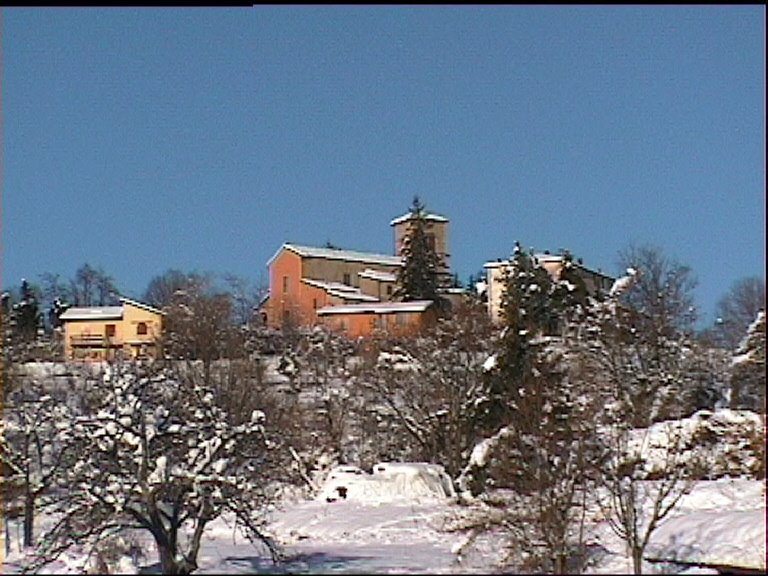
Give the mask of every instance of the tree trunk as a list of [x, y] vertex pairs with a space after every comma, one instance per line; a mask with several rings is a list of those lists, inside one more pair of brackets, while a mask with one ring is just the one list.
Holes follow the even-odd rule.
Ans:
[[25, 495], [24, 506], [24, 518], [23, 535], [24, 547], [30, 547], [34, 545], [34, 512], [35, 498], [31, 492], [27, 491]]
[[198, 568], [195, 562], [190, 562], [175, 550], [171, 550], [168, 546], [156, 542], [160, 559], [162, 573], [166, 575], [188, 575]]
[[632, 555], [634, 574], [642, 574], [643, 550], [638, 547], [634, 547], [632, 551]]
[[568, 574], [567, 558], [567, 554], [562, 552], [558, 552], [556, 556], [555, 563], [555, 567], [554, 574]]

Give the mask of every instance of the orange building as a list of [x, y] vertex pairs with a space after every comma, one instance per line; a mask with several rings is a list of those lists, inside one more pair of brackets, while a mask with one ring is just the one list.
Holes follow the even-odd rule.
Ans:
[[[269, 295], [261, 307], [269, 327], [312, 326], [322, 324], [355, 336], [368, 336], [378, 329], [404, 333], [416, 331], [429, 324], [433, 310], [426, 305], [412, 303], [392, 303], [397, 273], [402, 265], [401, 253], [403, 240], [411, 228], [413, 216], [408, 213], [389, 222], [394, 234], [394, 255], [390, 255], [305, 246], [289, 243], [283, 244], [267, 264], [269, 271]], [[446, 263], [444, 273], [448, 274], [447, 218], [428, 212], [425, 216], [428, 237], [436, 251]], [[389, 302], [392, 306], [380, 307]]]
[[400, 257], [336, 249], [301, 246], [287, 243], [268, 261], [270, 290], [265, 308], [268, 325], [275, 328], [290, 326], [315, 326], [318, 322], [317, 310], [329, 306], [388, 301], [393, 297], [396, 273], [402, 262]]
[[145, 355], [154, 356], [158, 354], [159, 340], [162, 334], [164, 312], [142, 303], [125, 298], [119, 298], [121, 306], [91, 307], [74, 307], [67, 310], [60, 316], [64, 329], [64, 351], [66, 360], [101, 361], [123, 358], [135, 358]]
[[435, 324], [437, 317], [431, 301], [427, 300], [403, 302], [384, 302], [329, 306], [319, 309], [317, 313], [321, 324], [336, 332], [342, 332], [352, 338], [369, 336], [377, 332], [381, 332], [396, 336], [412, 335], [430, 327]]

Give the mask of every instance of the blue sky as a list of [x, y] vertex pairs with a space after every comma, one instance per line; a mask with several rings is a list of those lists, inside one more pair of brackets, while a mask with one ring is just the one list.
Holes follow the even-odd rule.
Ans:
[[463, 281], [489, 260], [510, 255], [515, 239], [538, 250], [568, 248], [589, 266], [617, 274], [617, 252], [631, 244], [651, 243], [693, 268], [700, 282], [695, 295], [705, 318], [710, 320], [717, 300], [741, 277], [765, 273], [765, 7], [761, 6], [441, 6], [262, 6], [230, 9], [68, 8], [2, 9], [2, 283], [5, 288], [49, 271], [69, 278], [85, 262], [106, 269], [126, 295], [139, 297], [152, 277], [170, 268], [234, 274], [266, 283], [266, 262], [284, 241], [322, 246], [327, 240], [348, 249], [389, 253], [394, 249], [390, 220], [406, 211], [417, 193], [429, 208], [450, 218], [451, 265]]

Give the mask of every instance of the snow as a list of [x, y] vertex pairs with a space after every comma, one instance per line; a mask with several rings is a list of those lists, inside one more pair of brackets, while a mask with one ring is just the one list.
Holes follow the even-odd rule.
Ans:
[[497, 363], [497, 355], [493, 354], [486, 359], [483, 365], [483, 371], [488, 372], [492, 370], [496, 367]]
[[[199, 574], [292, 573], [403, 573], [426, 574], [488, 573], [498, 571], [494, 564], [502, 547], [501, 534], [489, 534], [473, 549], [465, 547], [467, 537], [464, 533], [444, 531], [450, 521], [462, 515], [468, 507], [456, 505], [452, 498], [438, 497], [426, 499], [405, 492], [390, 491], [389, 498], [381, 498], [381, 492], [328, 502], [318, 497], [289, 504], [274, 510], [265, 529], [283, 546], [287, 559], [284, 565], [273, 567], [266, 550], [252, 545], [235, 529], [231, 518], [219, 518], [206, 527], [199, 558]], [[716, 481], [699, 481], [652, 537], [644, 567], [644, 573], [713, 574], [709, 562], [765, 570], [765, 482], [758, 480], [724, 478]], [[587, 542], [600, 553], [595, 556], [597, 563], [585, 571], [592, 574], [630, 574], [632, 570], [624, 545], [612, 532], [603, 518], [595, 515], [587, 525]], [[155, 547], [144, 533], [140, 538], [146, 557], [140, 562], [124, 554], [118, 561], [120, 573], [138, 573], [140, 566], [145, 571], [158, 572]], [[426, 469], [421, 465], [385, 463], [385, 471], [369, 473], [352, 466], [338, 467], [339, 477], [371, 477], [409, 471], [419, 475]], [[74, 551], [46, 569], [45, 573], [82, 574], [83, 555]], [[11, 554], [2, 568], [3, 573], [19, 573], [18, 526], [14, 521], [8, 531], [11, 538]], [[336, 482], [329, 477], [326, 489]], [[680, 564], [669, 564], [673, 558]]]
[[646, 557], [653, 560], [710, 565], [723, 565], [764, 570], [766, 566], [766, 541], [765, 508], [742, 511], [712, 511], [696, 512], [672, 519], [661, 525], [653, 535], [646, 553]]
[[617, 279], [612, 286], [608, 294], [612, 297], [616, 297], [622, 294], [632, 287], [632, 286], [636, 280], [637, 270], [631, 267], [626, 269], [627, 275]]
[[368, 474], [357, 467], [341, 466], [333, 469], [317, 497], [318, 501], [335, 502], [341, 500], [348, 500], [371, 504], [407, 500], [443, 500], [454, 496], [451, 480], [445, 473], [441, 466], [423, 463], [381, 463], [373, 466], [373, 474]]
[[[705, 461], [711, 475], [718, 476], [729, 474], [738, 476], [753, 470], [758, 464], [756, 455], [746, 448], [752, 438], [760, 436], [764, 428], [764, 420], [757, 414], [748, 410], [719, 409], [715, 411], [701, 410], [689, 417], [677, 420], [656, 423], [645, 429], [635, 429], [630, 433], [629, 446], [630, 451], [639, 451], [643, 458], [645, 471], [649, 474], [664, 469], [668, 455], [668, 445], [670, 441], [680, 442], [682, 448], [679, 461], [684, 462], [696, 457]], [[703, 445], [701, 440], [697, 441], [695, 450], [685, 448], [693, 443], [693, 438], [710, 438], [714, 440], [711, 444]]]

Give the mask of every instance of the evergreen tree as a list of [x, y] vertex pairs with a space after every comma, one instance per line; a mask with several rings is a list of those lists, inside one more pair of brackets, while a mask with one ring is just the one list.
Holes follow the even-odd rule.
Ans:
[[576, 273], [569, 254], [564, 255], [563, 267], [554, 279], [533, 254], [528, 254], [517, 242], [505, 274], [502, 301], [504, 324], [495, 365], [489, 371], [488, 403], [477, 428], [490, 435], [495, 451], [485, 470], [471, 471], [472, 491], [478, 493], [486, 473], [496, 486], [511, 487], [524, 513], [516, 520], [536, 527], [531, 534], [524, 535], [522, 545], [528, 550], [534, 550], [531, 569], [564, 573], [578, 510], [588, 478], [586, 465], [598, 450], [593, 419], [600, 407], [589, 373], [572, 352], [568, 338], [578, 338], [578, 327], [583, 323], [586, 312], [586, 288]]
[[448, 302], [439, 294], [440, 289], [444, 287], [441, 276], [445, 266], [440, 257], [428, 240], [425, 207], [416, 195], [410, 211], [409, 229], [403, 240], [401, 255], [404, 263], [397, 273], [397, 285], [394, 297], [402, 301], [431, 300], [440, 311], [445, 311]]
[[765, 357], [766, 351], [766, 334], [765, 313], [761, 310], [752, 324], [748, 327], [746, 336], [742, 341], [732, 360], [731, 375], [731, 408], [737, 409], [744, 408], [765, 413], [766, 407], [765, 393], [766, 389]]
[[14, 321], [16, 330], [18, 335], [22, 340], [27, 341], [33, 340], [37, 336], [38, 330], [41, 326], [41, 322], [42, 316], [40, 312], [36, 292], [26, 279], [22, 279], [20, 290], [20, 299], [18, 303], [14, 305]]

